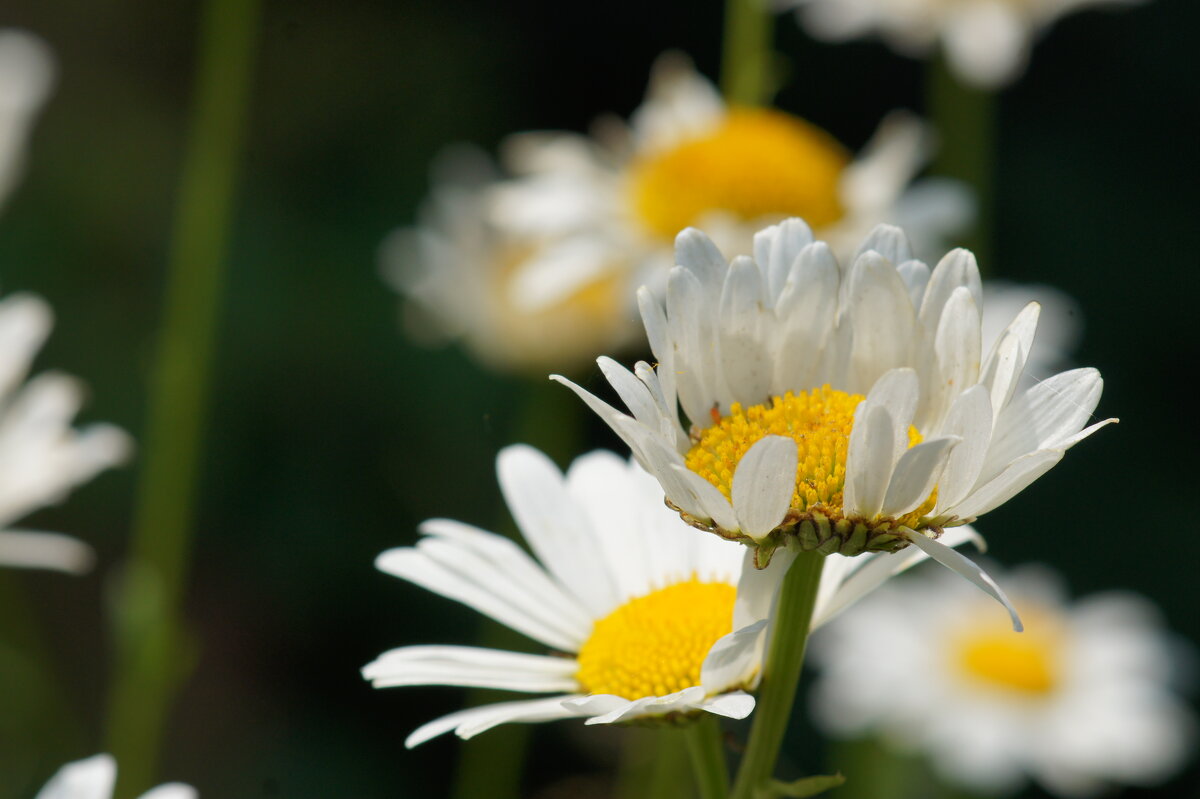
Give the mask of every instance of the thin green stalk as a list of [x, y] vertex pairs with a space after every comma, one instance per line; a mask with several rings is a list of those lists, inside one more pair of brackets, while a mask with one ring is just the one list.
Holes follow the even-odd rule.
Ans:
[[199, 31], [197, 81], [189, 138], [185, 151], [168, 266], [163, 326], [152, 368], [129, 561], [114, 597], [116, 660], [111, 688], [108, 747], [121, 765], [118, 796], [132, 796], [148, 788], [154, 777], [160, 741], [171, 700], [185, 672], [180, 604], [183, 595], [221, 289], [223, 283], [238, 160], [241, 151], [259, 9], [259, 0], [208, 0]]
[[974, 227], [963, 239], [963, 245], [974, 251], [982, 269], [991, 265], [995, 202], [996, 98], [995, 93], [963, 85], [948, 67], [944, 57], [931, 58], [927, 67], [927, 97], [928, 113], [938, 134], [939, 146], [933, 170], [936, 174], [960, 180], [973, 190], [977, 203], [977, 217]]
[[614, 799], [686, 799], [694, 795], [688, 784], [688, 767], [684, 741], [678, 730], [668, 727], [654, 728], [628, 727], [625, 732], [616, 781], [613, 793]]
[[709, 714], [688, 726], [684, 730], [695, 779], [702, 799], [725, 799], [728, 795], [729, 780], [720, 728], [716, 719]]
[[773, 14], [768, 6], [768, 0], [726, 0], [726, 10], [721, 72], [721, 88], [726, 101], [731, 104], [746, 106], [761, 106], [768, 102], [774, 90], [771, 72], [772, 62], [772, 50]]
[[733, 788], [732, 799], [755, 799], [756, 792], [772, 776], [790, 717], [803, 662], [824, 556], [813, 552], [801, 552], [784, 578], [774, 624], [774, 631], [757, 700], [750, 736]]

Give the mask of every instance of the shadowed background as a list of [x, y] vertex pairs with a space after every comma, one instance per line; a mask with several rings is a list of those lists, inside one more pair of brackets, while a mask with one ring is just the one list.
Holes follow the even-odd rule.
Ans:
[[[458, 707], [463, 692], [453, 689], [370, 690], [357, 669], [385, 649], [405, 643], [472, 642], [479, 624], [473, 612], [374, 571], [371, 560], [384, 548], [413, 542], [418, 521], [442, 515], [493, 528], [504, 517], [492, 470], [495, 452], [514, 440], [554, 439], [519, 411], [529, 398], [556, 389], [483, 373], [461, 351], [413, 349], [399, 334], [397, 299], [376, 275], [376, 246], [391, 227], [409, 223], [427, 186], [426, 165], [445, 142], [469, 141], [490, 149], [508, 132], [541, 128], [583, 129], [601, 111], [626, 115], [641, 99], [650, 63], [665, 48], [685, 49], [710, 78], [717, 73], [721, 15], [719, 3], [606, 3], [578, 9], [555, 2], [296, 2], [265, 7], [219, 342], [187, 613], [194, 637], [194, 672], [172, 714], [161, 775], [195, 784], [206, 797], [445, 796], [459, 743], [443, 738], [409, 754], [402, 739], [417, 724]], [[1041, 560], [1065, 572], [1075, 594], [1127, 586], [1160, 603], [1172, 629], [1197, 642], [1195, 505], [1197, 426], [1183, 382], [1200, 355], [1195, 329], [1198, 102], [1195, 54], [1184, 34], [1200, 22], [1188, 0], [1166, 0], [1119, 13], [1086, 12], [1063, 20], [1036, 46], [1029, 71], [1000, 98], [994, 257], [986, 275], [1055, 285], [1078, 299], [1088, 323], [1075, 361], [1100, 367], [1107, 384], [1098, 414], [1122, 417], [981, 526], [1002, 564]], [[93, 392], [84, 420], [110, 420], [141, 434], [146, 373], [159, 320], [163, 267], [191, 93], [197, 4], [112, 3], [71, 5], [15, 0], [0, 22], [30, 29], [48, 41], [59, 58], [59, 84], [34, 132], [29, 170], [0, 218], [0, 277], [4, 291], [33, 290], [53, 304], [59, 323], [37, 364], [81, 376]], [[103, 611], [106, 578], [126, 547], [135, 464], [79, 489], [65, 505], [36, 514], [27, 525], [79, 534], [100, 550], [98, 570], [83, 580], [47, 574], [4, 575], [4, 582], [27, 596], [79, 725], [74, 738], [9, 731], [0, 748], [30, 749], [14, 780], [0, 778], [0, 798], [30, 796], [59, 764], [100, 750], [109, 647]], [[778, 102], [859, 148], [888, 109], [923, 107], [922, 67], [875, 44], [816, 45], [785, 15], [777, 39], [792, 74]], [[524, 782], [530, 795], [567, 776], [611, 771], [612, 736], [583, 734], [567, 722], [537, 728]], [[1197, 766], [1158, 791], [1128, 791], [1126, 796], [1194, 796], [1200, 788]], [[820, 751], [799, 726], [788, 754], [805, 767], [821, 768]], [[558, 458], [615, 441], [588, 417], [589, 443], [554, 453]]]

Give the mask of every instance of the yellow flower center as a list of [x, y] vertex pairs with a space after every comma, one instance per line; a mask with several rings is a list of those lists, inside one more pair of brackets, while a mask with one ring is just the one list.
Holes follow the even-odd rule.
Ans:
[[1024, 633], [1013, 632], [1008, 626], [984, 622], [963, 631], [953, 638], [952, 660], [959, 671], [975, 683], [1022, 694], [1039, 696], [1048, 694], [1055, 690], [1059, 682], [1059, 662], [1062, 634], [1058, 624], [1043, 614], [1021, 611], [1027, 625]]
[[646, 226], [656, 234], [671, 239], [684, 227], [698, 223], [707, 212], [725, 212], [745, 221], [800, 216], [816, 229], [837, 221], [843, 214], [837, 186], [850, 157], [837, 141], [822, 130], [798, 118], [778, 111], [759, 109], [733, 109], [715, 131], [634, 163], [632, 170], [633, 207]]
[[575, 677], [587, 694], [612, 694], [631, 700], [649, 696], [662, 696], [700, 684], [701, 666], [711, 647], [718, 639], [732, 631], [732, 618], [736, 589], [727, 583], [703, 582], [694, 577], [629, 601], [595, 624], [591, 634], [578, 653], [579, 670]]
[[[810, 391], [773, 397], [769, 405], [761, 404], [746, 408], [735, 402], [730, 413], [702, 432], [685, 457], [687, 467], [707, 480], [730, 499], [736, 466], [748, 450], [763, 437], [772, 435], [790, 437], [797, 443], [799, 458], [791, 509], [798, 514], [820, 514], [833, 522], [843, 518], [842, 509], [847, 453], [855, 408], [865, 397], [832, 389], [827, 385]], [[932, 509], [936, 491], [924, 504], [897, 520], [898, 524], [914, 527], [918, 519]], [[909, 426], [909, 447], [920, 443], [922, 438], [916, 428]]]

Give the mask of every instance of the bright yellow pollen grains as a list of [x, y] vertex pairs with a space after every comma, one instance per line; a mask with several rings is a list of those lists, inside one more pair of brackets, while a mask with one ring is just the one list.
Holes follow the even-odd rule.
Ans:
[[629, 601], [595, 624], [592, 633], [578, 653], [579, 670], [575, 676], [585, 692], [591, 694], [612, 694], [631, 700], [649, 696], [662, 696], [700, 684], [701, 666], [711, 647], [721, 637], [731, 632], [736, 589], [727, 583], [703, 582], [694, 577]]
[[[799, 448], [796, 484], [791, 507], [798, 513], [817, 512], [833, 520], [841, 519], [847, 452], [855, 408], [865, 397], [832, 389], [828, 385], [809, 391], [772, 398], [771, 405], [757, 405], [746, 408], [735, 402], [730, 413], [702, 432], [685, 457], [686, 466], [719, 489], [726, 498], [730, 498], [734, 473], [740, 460], [753, 445], [765, 436], [775, 435], [793, 438]], [[900, 521], [911, 525], [932, 507], [932, 498]], [[920, 443], [922, 438], [917, 429], [909, 427], [909, 447]]]
[[674, 148], [642, 159], [632, 165], [632, 193], [636, 214], [652, 232], [671, 240], [685, 227], [699, 223], [706, 212], [726, 212], [744, 221], [799, 216], [817, 229], [837, 221], [843, 214], [838, 192], [839, 181], [850, 155], [827, 133], [803, 120], [778, 111], [763, 109], [732, 109], [712, 133], [683, 142]]
[[981, 623], [965, 630], [952, 640], [952, 660], [958, 671], [974, 682], [1020, 694], [1035, 696], [1045, 695], [1055, 690], [1059, 682], [1059, 660], [1062, 634], [1054, 621], [1023, 610], [1027, 631], [1017, 634], [1006, 626]]

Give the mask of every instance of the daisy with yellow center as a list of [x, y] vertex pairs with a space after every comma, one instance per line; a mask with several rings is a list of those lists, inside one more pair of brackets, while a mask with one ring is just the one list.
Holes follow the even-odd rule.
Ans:
[[[577, 458], [565, 476], [543, 455], [527, 446], [513, 446], [498, 457], [498, 475], [508, 505], [540, 564], [507, 538], [443, 518], [424, 522], [418, 546], [387, 551], [376, 560], [379, 569], [465, 604], [539, 642], [546, 654], [524, 654], [461, 646], [406, 646], [383, 654], [362, 672], [377, 687], [428, 685], [475, 686], [551, 695], [547, 697], [483, 706], [453, 713], [419, 728], [406, 741], [410, 747], [451, 730], [465, 739], [501, 723], [579, 717], [591, 724], [669, 717], [676, 720], [703, 712], [738, 718], [750, 714], [755, 702], [746, 692], [759, 681], [770, 609], [784, 568], [761, 571], [747, 566], [744, 548], [716, 537], [697, 535], [663, 504], [658, 483], [638, 465], [602, 451]], [[924, 556], [916, 556], [836, 558], [823, 579], [814, 624], [822, 623]], [[974, 535], [964, 527], [952, 543], [970, 541]]]
[[[1188, 757], [1194, 720], [1170, 685], [1177, 676], [1178, 646], [1162, 629], [1154, 608], [1141, 598], [1127, 593], [1098, 594], [1071, 604], [1055, 575], [1043, 567], [1026, 567], [1007, 576], [1004, 582], [1026, 621], [1027, 631], [1018, 635], [999, 622], [961, 582], [938, 575], [894, 581], [812, 639], [813, 661], [820, 671], [813, 702], [817, 722], [836, 736], [878, 734], [895, 747], [927, 753], [942, 777], [986, 794], [1013, 791], [1031, 776], [1056, 796], [1083, 796], [1121, 785], [1153, 785], [1177, 770]], [[887, 663], [889, 672], [909, 676], [901, 685], [878, 680], [879, 663]]]
[[605, 357], [598, 364], [633, 416], [627, 416], [573, 383], [558, 376], [606, 420], [663, 487], [667, 500], [690, 524], [754, 546], [761, 567], [785, 541], [803, 550], [852, 556], [862, 552], [892, 552], [914, 544], [1004, 601], [995, 583], [969, 561], [935, 541], [947, 527], [966, 523], [1006, 501], [1058, 462], [1066, 450], [1111, 419], [1088, 426], [1103, 384], [1094, 368], [1065, 371], [1029, 387], [1019, 384], [1039, 316], [1036, 302], [1023, 309], [984, 354], [981, 327], [982, 286], [974, 257], [964, 249], [950, 252], [932, 270], [916, 258], [900, 229], [880, 225], [844, 267], [798, 218], [756, 234], [753, 258], [740, 256], [729, 262], [709, 238], [693, 228], [680, 233], [664, 305], [644, 288], [639, 296], [646, 332], [659, 365], [639, 363], [632, 373]]

